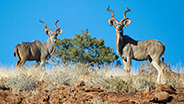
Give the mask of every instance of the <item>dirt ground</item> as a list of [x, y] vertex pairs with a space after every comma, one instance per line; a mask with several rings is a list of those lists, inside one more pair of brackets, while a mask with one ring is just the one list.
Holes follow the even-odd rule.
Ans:
[[137, 103], [141, 104], [158, 103], [167, 103], [174, 104], [180, 102], [184, 102], [184, 87], [173, 88], [171, 85], [161, 85], [163, 84], [158, 85], [155, 89], [151, 91], [148, 85], [145, 91], [137, 91], [135, 88], [135, 92], [129, 93], [123, 89], [119, 92], [113, 91], [107, 91], [103, 90], [97, 85], [93, 86], [85, 85], [83, 81], [80, 81], [73, 84], [73, 86], [64, 85], [56, 84], [55, 85], [46, 83], [45, 81], [39, 81], [38, 84], [39, 85], [36, 90], [28, 92], [27, 91], [23, 91], [15, 92], [9, 87], [1, 87], [0, 90], [0, 104], [75, 104], [73, 103], [80, 104], [98, 104], [103, 102], [103, 104], [107, 103], [108, 104], [110, 103], [115, 104], [121, 104], [125, 103], [126, 104]]

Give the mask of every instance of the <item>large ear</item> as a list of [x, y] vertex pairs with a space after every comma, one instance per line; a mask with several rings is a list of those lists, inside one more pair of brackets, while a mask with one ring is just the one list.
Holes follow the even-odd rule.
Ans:
[[59, 29], [57, 33], [57, 35], [60, 35], [62, 33], [62, 29]]
[[110, 26], [115, 26], [115, 22], [111, 19], [108, 20]]
[[123, 22], [124, 26], [129, 26], [129, 25], [131, 21], [130, 19], [126, 19], [124, 23]]
[[50, 36], [50, 35], [54, 33], [49, 29], [44, 29], [45, 33]]
[[48, 30], [46, 29], [44, 29], [45, 33], [50, 36], [50, 34]]

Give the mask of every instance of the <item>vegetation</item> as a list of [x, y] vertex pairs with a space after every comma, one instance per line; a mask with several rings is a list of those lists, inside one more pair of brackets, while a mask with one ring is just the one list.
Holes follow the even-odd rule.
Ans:
[[[102, 39], [92, 38], [87, 29], [85, 32], [81, 31], [81, 33], [79, 34], [75, 34], [75, 37], [68, 39], [69, 38], [59, 39], [57, 41], [56, 48], [56, 52], [55, 57], [51, 58], [57, 62], [58, 64], [65, 63], [66, 66], [66, 63], [74, 63], [78, 62], [86, 64], [86, 63], [90, 64], [89, 63], [93, 66], [96, 64], [99, 66], [105, 64], [107, 64], [120, 65], [120, 61], [118, 60], [118, 56], [115, 54], [113, 49], [108, 46], [106, 47], [104, 44], [104, 40]], [[57, 60], [58, 59], [60, 60]]]
[[[78, 81], [82, 81], [87, 85], [99, 85], [101, 89], [112, 91], [120, 91], [123, 89], [128, 92], [133, 92], [136, 90], [145, 90], [148, 85], [151, 89], [155, 89], [157, 74], [157, 70], [147, 61], [140, 65], [140, 72], [134, 72], [136, 73], [129, 78], [125, 77], [123, 68], [119, 68], [120, 62], [117, 55], [114, 53], [112, 48], [104, 46], [104, 40], [102, 39], [92, 38], [87, 29], [84, 33], [82, 30], [80, 34], [75, 34], [75, 37], [70, 39], [65, 38], [63, 39], [58, 39], [57, 43], [56, 52], [52, 60], [58, 66], [53, 66], [45, 72], [40, 69], [42, 68], [37, 68], [33, 65], [32, 67], [28, 66], [23, 67], [20, 71], [12, 67], [8, 68], [0, 67], [0, 82], [1, 80], [0, 87], [1, 89], [5, 88], [10, 87], [15, 91], [20, 91], [30, 92], [36, 95], [39, 93], [35, 90], [39, 87], [40, 81], [44, 81], [47, 83], [46, 88], [48, 91], [52, 91], [55, 89], [55, 85], [59, 84], [63, 84], [71, 86]], [[183, 71], [184, 67], [182, 66], [178, 67], [174, 69], [168, 64], [164, 62], [165, 73], [164, 80], [165, 78], [165, 83], [169, 84], [175, 87], [184, 87], [184, 75]], [[95, 99], [91, 102], [98, 103], [103, 103], [103, 99]], [[176, 73], [175, 74], [176, 70], [180, 70], [180, 73]]]
[[[150, 74], [157, 73], [157, 70], [150, 62], [146, 61], [143, 63], [141, 63], [140, 68], [140, 70], [144, 71], [144, 73]], [[165, 73], [166, 72], [172, 71], [171, 70], [171, 66], [167, 63], [163, 63]]]
[[[33, 91], [37, 88], [38, 84], [38, 80], [39, 81], [43, 79], [46, 83], [59, 84], [74, 85], [72, 84], [78, 81], [83, 81], [85, 84], [90, 85], [99, 85], [101, 89], [103, 89], [111, 91], [121, 91], [122, 88], [129, 92], [131, 92], [135, 90], [135, 89], [140, 90], [145, 90], [146, 86], [149, 85], [154, 90], [155, 86], [157, 75], [158, 74], [154, 74], [146, 73], [149, 69], [144, 66], [145, 72], [141, 74], [137, 73], [136, 75], [131, 75], [131, 78], [124, 77], [124, 75], [117, 75], [115, 74], [120, 72], [111, 71], [113, 70], [117, 70], [120, 68], [118, 67], [113, 67], [109, 65], [109, 66], [99, 68], [94, 66], [93, 67], [88, 65], [79, 63], [74, 63], [76, 64], [71, 64], [67, 66], [55, 66], [48, 70], [48, 71], [44, 72], [39, 68], [25, 66], [21, 71], [19, 71], [13, 68], [12, 69], [0, 68], [0, 78], [2, 79], [6, 79], [6, 82], [0, 84], [1, 88], [5, 86], [10, 86], [13, 90], [18, 91]], [[175, 87], [183, 87], [184, 85], [184, 73], [176, 74], [178, 73], [172, 73], [174, 74], [169, 74], [169, 76], [166, 75], [165, 79], [167, 84], [170, 84]], [[48, 86], [48, 89], [52, 90], [52, 86]], [[122, 70], [123, 73], [123, 69], [119, 69]]]

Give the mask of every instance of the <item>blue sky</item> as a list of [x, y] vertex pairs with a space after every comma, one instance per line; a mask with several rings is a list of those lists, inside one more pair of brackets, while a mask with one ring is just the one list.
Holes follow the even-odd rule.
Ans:
[[[22, 42], [31, 42], [36, 39], [43, 42], [47, 40], [48, 36], [44, 33], [44, 25], [38, 21], [42, 20], [46, 22], [49, 29], [55, 31], [54, 24], [57, 18], [59, 21], [57, 26], [63, 29], [63, 33], [57, 38], [73, 38], [75, 33], [80, 33], [80, 30], [84, 30], [88, 29], [90, 34], [94, 37], [101, 38], [105, 40], [105, 45], [112, 47], [116, 52], [115, 39], [115, 27], [111, 27], [108, 23], [108, 19], [111, 17], [111, 13], [106, 10], [109, 4], [110, 8], [114, 11], [115, 17], [119, 20], [123, 19], [123, 15], [127, 5], [131, 10], [131, 12], [127, 12], [127, 17], [132, 20], [128, 27], [124, 27], [124, 34], [129, 36], [136, 40], [144, 40], [153, 39], [158, 40], [165, 44], [166, 48], [165, 55], [165, 62], [175, 66], [178, 62], [183, 64], [184, 60], [184, 40], [183, 42], [184, 35], [183, 31], [184, 21], [183, 16], [184, 18], [184, 1], [180, 0], [29, 0], [1, 0], [0, 7], [0, 29], [1, 33], [0, 38], [1, 39], [0, 44], [0, 65], [11, 65], [16, 63], [17, 59], [13, 55], [14, 48], [18, 43]], [[133, 61], [133, 65], [139, 66], [140, 62]]]

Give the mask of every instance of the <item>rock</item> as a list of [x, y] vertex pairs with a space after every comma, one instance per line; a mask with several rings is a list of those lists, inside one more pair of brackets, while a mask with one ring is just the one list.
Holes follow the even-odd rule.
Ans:
[[9, 103], [5, 100], [3, 99], [0, 99], [0, 104], [7, 104]]
[[90, 91], [95, 92], [103, 92], [103, 90], [101, 89], [91, 88]]
[[90, 92], [92, 90], [89, 88], [85, 88], [85, 92]]
[[25, 98], [26, 99], [23, 99], [21, 103], [23, 104], [27, 104], [31, 103], [29, 99]]
[[175, 89], [170, 85], [165, 85], [162, 87], [162, 91], [165, 91], [169, 93], [170, 94], [175, 94], [176, 93], [176, 89]]
[[101, 88], [97, 85], [93, 86], [91, 89], [87, 89], [90, 91], [95, 92], [102, 92], [104, 90], [100, 89]]
[[107, 92], [103, 91], [104, 92], [99, 92], [98, 95], [102, 98], [106, 97], [108, 95]]
[[0, 95], [2, 98], [6, 98], [8, 96], [7, 92], [6, 94], [4, 90], [0, 90]]
[[77, 98], [73, 97], [70, 97], [69, 99], [72, 104], [74, 104], [76, 102]]
[[184, 94], [183, 94], [179, 96], [178, 99], [180, 102], [183, 101], [184, 101]]
[[129, 98], [127, 95], [123, 95], [125, 96], [117, 97], [117, 101], [120, 103], [122, 102], [126, 102], [130, 99]]
[[73, 87], [76, 87], [74, 88], [79, 87], [80, 87], [85, 85], [86, 84], [82, 81], [79, 81], [75, 83], [74, 82]]
[[48, 103], [53, 104], [57, 104], [61, 101], [57, 98], [54, 98], [54, 97], [48, 101], [50, 102]]
[[86, 96], [86, 93], [80, 93], [82, 94], [77, 94], [76, 96], [77, 100], [81, 100], [82, 98]]
[[127, 93], [125, 89], [123, 87], [120, 92], [125, 93]]
[[180, 87], [176, 88], [176, 93], [184, 93], [184, 88], [183, 87]]
[[100, 89], [99, 85], [96, 85], [91, 88], [95, 89]]
[[38, 97], [38, 101], [43, 102], [47, 102], [50, 98], [51, 97], [47, 94], [44, 94], [40, 92], [40, 95]]
[[139, 99], [133, 98], [128, 101], [130, 103], [136, 104], [140, 104], [140, 103]]
[[153, 91], [154, 92], [161, 92], [162, 90], [162, 86], [160, 86], [156, 87]]
[[68, 100], [62, 104], [71, 104], [73, 103], [69, 101], [71, 100]]
[[[149, 87], [148, 85], [145, 91], [140, 90], [140, 91], [136, 90], [132, 93], [127, 92], [122, 88], [121, 92], [115, 91], [107, 91], [100, 89], [99, 85], [91, 86], [87, 86], [81, 81], [74, 83], [73, 86], [64, 85], [56, 84], [55, 85], [51, 83], [49, 84], [43, 81], [40, 82], [38, 82], [38, 84], [37, 88], [33, 91], [22, 91], [14, 92], [10, 90], [13, 89], [9, 87], [3, 88], [3, 86], [0, 90], [0, 104], [8, 103], [12, 104], [13, 103], [31, 104], [35, 103], [35, 104], [39, 103], [46, 104], [75, 104], [86, 104], [90, 103], [91, 104], [95, 99], [99, 101], [100, 100], [107, 103], [120, 104], [133, 103], [137, 103], [141, 104], [146, 103], [144, 104], [155, 103], [161, 103], [176, 104], [176, 103], [184, 101], [184, 87], [173, 88], [171, 85], [163, 85], [161, 84], [156, 87], [156, 89], [151, 92]], [[50, 85], [56, 87], [52, 90], [45, 91], [45, 89]]]
[[156, 100], [158, 99], [156, 98], [155, 94], [150, 94], [152, 95], [148, 95], [145, 99], [147, 100], [145, 101], [152, 102]]
[[9, 102], [12, 102], [13, 104], [16, 103], [17, 104], [21, 102], [22, 100], [20, 96], [12, 94], [13, 95], [8, 95], [5, 100]]
[[120, 92], [108, 92], [108, 98], [107, 98], [109, 102], [112, 102], [113, 104], [116, 103], [123, 103], [127, 102], [131, 99], [136, 98], [134, 96], [135, 94], [124, 93]]
[[113, 102], [117, 101], [117, 97], [114, 95], [109, 96], [111, 95], [108, 96], [108, 100], [109, 102]]
[[165, 91], [160, 91], [162, 92], [156, 92], [155, 95], [156, 99], [157, 97], [157, 101], [162, 102], [167, 102], [167, 101], [169, 97], [169, 93]]
[[59, 89], [58, 87], [59, 90], [64, 90], [68, 88], [68, 85], [59, 85]]
[[169, 93], [170, 94], [175, 94], [176, 93], [176, 89], [174, 88], [170, 85], [165, 85], [159, 84], [161, 85], [157, 85], [159, 86], [157, 87], [152, 91], [158, 92], [165, 91]]
[[150, 93], [150, 88], [147, 84], [147, 87], [145, 91], [144, 92], [145, 94]]

